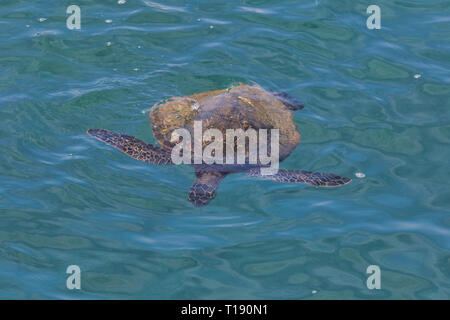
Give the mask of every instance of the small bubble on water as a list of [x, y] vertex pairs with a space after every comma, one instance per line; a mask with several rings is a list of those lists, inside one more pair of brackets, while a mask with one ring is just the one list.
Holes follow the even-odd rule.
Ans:
[[236, 87], [240, 86], [239, 85], [239, 83], [232, 83], [225, 89], [228, 91], [230, 91]]
[[355, 175], [356, 177], [361, 179], [366, 177], [366, 175], [365, 174], [361, 172], [359, 172], [355, 173]]
[[111, 19], [107, 19], [106, 18], [105, 23], [109, 24], [113, 22], [112, 21]]
[[316, 294], [318, 292], [316, 290], [312, 290], [312, 294]]
[[47, 20], [47, 18], [39, 18], [39, 22], [43, 22]]
[[109, 40], [106, 44], [108, 47], [112, 45], [112, 44]]
[[199, 18], [196, 20], [199, 22], [202, 20]]
[[421, 78], [421, 75], [420, 74], [416, 74], [415, 73], [414, 78], [417, 79]]
[[27, 24], [26, 27], [29, 28], [31, 26]]
[[120, 5], [127, 3], [126, 2], [126, 0], [118, 0], [117, 4], [118, 3]]
[[212, 25], [210, 25], [209, 28], [212, 29], [215, 27]]
[[142, 47], [139, 45], [136, 47], [139, 49]]
[[135, 68], [132, 70], [137, 71], [139, 70], [139, 68]]

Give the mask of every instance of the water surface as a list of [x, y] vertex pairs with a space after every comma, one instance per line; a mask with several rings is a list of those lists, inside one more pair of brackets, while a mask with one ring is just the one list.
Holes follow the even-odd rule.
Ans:
[[[82, 17], [81, 31], [66, 29], [66, 8], [75, 1], [41, 1], [1, 0], [0, 13], [0, 298], [173, 299], [334, 299], [448, 299], [450, 295], [450, 191], [448, 186], [450, 69], [449, 2], [434, 0], [376, 0], [382, 11], [382, 30], [367, 30], [367, 1], [304, 0], [166, 1], [129, 0], [120, 6], [116, 1], [79, 0]], [[138, 162], [84, 134], [87, 128], [105, 128], [134, 135], [143, 140], [155, 143], [146, 112], [153, 104], [167, 98], [227, 87], [240, 82], [259, 84], [268, 89], [283, 90], [302, 101], [307, 108], [295, 113], [295, 121], [303, 137], [300, 146], [281, 164], [283, 168], [331, 172], [353, 178], [352, 184], [336, 189], [319, 189], [255, 179], [241, 175], [230, 175], [222, 182], [216, 198], [207, 207], [196, 209], [186, 200], [195, 172], [188, 166], [158, 167]], [[66, 289], [66, 267], [75, 264], [82, 269], [82, 291]], [[382, 273], [382, 290], [368, 290], [366, 267], [378, 264]], [[360, 171], [366, 178], [354, 177]]]

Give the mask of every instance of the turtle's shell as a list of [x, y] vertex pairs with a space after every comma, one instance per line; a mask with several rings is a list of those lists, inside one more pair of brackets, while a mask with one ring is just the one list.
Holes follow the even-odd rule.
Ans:
[[[173, 97], [164, 103], [154, 105], [150, 112], [150, 117], [154, 136], [165, 149], [171, 150], [175, 144], [171, 141], [172, 133], [175, 129], [184, 128], [190, 132], [194, 138], [194, 121], [201, 120], [203, 132], [208, 129], [219, 129], [222, 133], [225, 145], [226, 129], [279, 129], [279, 161], [283, 161], [299, 143], [300, 135], [294, 122], [292, 112], [276, 96], [257, 85], [239, 84], [241, 85], [228, 89], [211, 91], [183, 97]], [[203, 141], [203, 148], [211, 142]]]

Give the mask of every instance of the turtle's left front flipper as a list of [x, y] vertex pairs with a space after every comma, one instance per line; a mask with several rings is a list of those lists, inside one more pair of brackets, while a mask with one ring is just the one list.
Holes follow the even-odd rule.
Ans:
[[221, 181], [227, 174], [225, 173], [210, 171], [196, 171], [196, 179], [190, 190], [188, 200], [198, 207], [207, 205], [211, 200], [215, 198], [217, 188]]
[[168, 165], [172, 164], [171, 153], [159, 147], [144, 142], [132, 136], [118, 133], [103, 129], [91, 129], [87, 131], [87, 133], [97, 139], [104, 142], [113, 147], [123, 152], [134, 159], [145, 162], [158, 165]]
[[330, 173], [312, 172], [301, 170], [293, 170], [279, 169], [277, 173], [273, 175], [261, 175], [259, 167], [255, 169], [251, 169], [246, 173], [250, 176], [254, 176], [262, 178], [269, 179], [279, 182], [288, 183], [305, 183], [317, 187], [336, 187], [344, 185], [349, 183], [353, 180]]

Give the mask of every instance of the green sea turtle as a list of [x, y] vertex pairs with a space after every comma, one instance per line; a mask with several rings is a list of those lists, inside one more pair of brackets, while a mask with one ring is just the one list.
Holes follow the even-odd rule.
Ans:
[[[274, 92], [266, 90], [258, 85], [251, 85], [241, 84], [232, 88], [201, 93], [183, 97], [174, 97], [163, 103], [154, 105], [150, 111], [150, 117], [154, 135], [161, 147], [146, 143], [132, 136], [113, 132], [103, 129], [89, 129], [88, 134], [118, 149], [134, 159], [157, 165], [173, 165], [172, 150], [177, 144], [172, 135], [174, 130], [182, 128], [195, 136], [194, 129], [194, 123], [201, 120], [203, 133], [208, 129], [218, 129], [225, 137], [228, 129], [241, 129], [245, 132], [249, 129], [278, 129], [279, 135], [279, 144], [278, 156], [280, 163], [296, 148], [300, 141], [300, 135], [295, 124], [291, 110], [299, 110], [304, 107], [293, 98], [282, 92]], [[244, 172], [251, 176], [259, 177], [287, 183], [304, 183], [317, 187], [337, 187], [348, 183], [352, 180], [329, 173], [312, 172], [301, 170], [293, 170], [279, 169], [277, 173], [263, 175], [261, 170], [265, 166], [259, 161], [249, 165], [249, 152], [246, 148], [245, 152], [246, 164], [227, 164], [225, 160], [223, 164], [191, 163], [195, 170], [196, 178], [190, 190], [188, 200], [198, 207], [208, 204], [216, 195], [216, 191], [221, 180], [229, 174], [237, 172]], [[206, 147], [212, 141], [201, 141], [202, 147]], [[236, 144], [232, 148], [236, 152]], [[269, 146], [268, 154], [272, 153]]]

